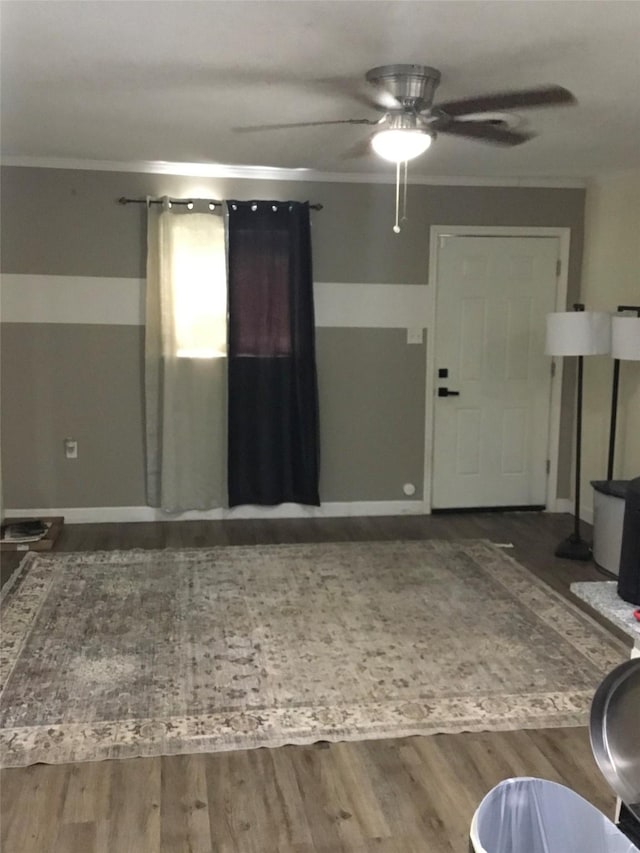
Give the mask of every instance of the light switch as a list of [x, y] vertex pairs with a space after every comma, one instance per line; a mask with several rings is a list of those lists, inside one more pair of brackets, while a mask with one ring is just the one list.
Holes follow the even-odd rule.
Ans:
[[423, 327], [408, 327], [407, 330], [407, 344], [423, 344]]
[[65, 457], [68, 459], [78, 459], [78, 443], [76, 439], [70, 438], [64, 438], [64, 447]]

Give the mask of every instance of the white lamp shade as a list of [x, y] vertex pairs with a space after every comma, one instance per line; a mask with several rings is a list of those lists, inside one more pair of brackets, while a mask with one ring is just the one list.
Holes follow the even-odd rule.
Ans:
[[612, 357], [616, 359], [640, 361], [640, 317], [626, 316], [614, 316], [612, 319], [612, 340], [611, 353]]
[[611, 346], [611, 317], [608, 313], [598, 312], [573, 311], [547, 314], [546, 354], [554, 356], [563, 356], [596, 355], [609, 353]]

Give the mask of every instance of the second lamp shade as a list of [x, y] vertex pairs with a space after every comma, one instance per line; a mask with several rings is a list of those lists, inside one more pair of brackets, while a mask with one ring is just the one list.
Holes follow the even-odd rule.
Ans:
[[640, 361], [640, 317], [624, 316], [614, 316], [612, 319], [612, 343], [611, 354], [614, 359]]
[[611, 346], [611, 317], [608, 313], [600, 312], [573, 311], [548, 314], [547, 319], [546, 354], [556, 356], [598, 355], [609, 353]]

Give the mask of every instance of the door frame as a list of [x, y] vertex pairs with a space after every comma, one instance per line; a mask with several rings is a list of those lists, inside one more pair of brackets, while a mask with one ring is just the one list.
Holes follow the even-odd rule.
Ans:
[[[428, 284], [429, 297], [428, 304], [426, 358], [424, 477], [423, 488], [424, 512], [431, 515], [432, 506], [435, 401], [436, 373], [436, 326], [439, 248], [440, 238], [446, 236], [491, 237], [552, 237], [558, 239], [558, 245], [560, 266], [556, 282], [555, 311], [566, 311], [571, 228], [567, 227], [501, 226], [466, 226], [432, 225], [430, 231]], [[563, 371], [563, 358], [556, 358], [551, 363], [556, 365], [551, 377], [551, 393], [547, 451], [549, 462], [549, 471], [547, 479], [545, 507], [547, 511], [556, 511], [560, 421]]]

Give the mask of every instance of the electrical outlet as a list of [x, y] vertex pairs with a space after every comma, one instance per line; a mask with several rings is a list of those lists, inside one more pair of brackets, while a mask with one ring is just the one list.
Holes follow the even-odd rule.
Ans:
[[420, 327], [408, 327], [407, 330], [407, 344], [423, 344], [423, 329]]
[[68, 459], [78, 459], [78, 444], [77, 440], [70, 438], [65, 438], [64, 441], [64, 447], [65, 457]]

